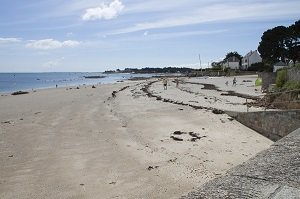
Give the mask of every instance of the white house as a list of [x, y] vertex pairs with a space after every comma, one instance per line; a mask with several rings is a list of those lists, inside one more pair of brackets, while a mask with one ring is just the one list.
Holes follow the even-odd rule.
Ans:
[[242, 60], [242, 68], [243, 70], [247, 70], [251, 65], [255, 63], [259, 63], [262, 62], [262, 58], [261, 57], [257, 51], [258, 50], [252, 51], [252, 50], [244, 56]]
[[288, 67], [289, 66], [285, 63], [281, 61], [276, 63], [275, 63], [273, 67], [273, 72], [275, 72], [280, 69]]
[[239, 69], [239, 63], [240, 61], [238, 57], [234, 56], [230, 57], [222, 62], [222, 66], [223, 70], [226, 68], [235, 69]]

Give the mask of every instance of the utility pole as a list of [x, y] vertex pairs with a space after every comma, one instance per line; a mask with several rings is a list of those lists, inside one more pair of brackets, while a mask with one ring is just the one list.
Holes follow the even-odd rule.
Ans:
[[199, 53], [199, 58], [200, 68], [202, 76], [203, 76], [203, 74], [201, 64], [201, 55]]

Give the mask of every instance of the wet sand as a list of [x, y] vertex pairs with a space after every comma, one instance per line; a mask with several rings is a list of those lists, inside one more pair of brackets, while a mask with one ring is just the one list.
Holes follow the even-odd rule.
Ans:
[[[41, 90], [24, 95], [12, 96], [0, 96], [0, 198], [178, 198], [204, 183], [216, 177], [223, 175], [229, 169], [247, 160], [271, 145], [271, 141], [234, 120], [225, 114], [213, 114], [212, 109], [246, 111], [245, 98], [221, 94], [228, 90], [233, 90], [237, 92], [254, 96], [260, 96], [259, 89], [254, 87], [255, 76], [237, 77], [239, 84], [235, 87], [231, 86], [230, 77], [228, 88], [225, 84], [226, 78], [211, 78], [207, 79], [193, 78], [181, 78], [178, 89], [173, 81], [169, 80], [168, 90], [164, 90], [161, 80], [148, 80], [125, 82], [117, 84], [97, 85], [95, 89], [90, 86], [70, 89], [62, 88]], [[204, 83], [216, 85], [220, 91], [202, 89]], [[253, 107], [250, 111], [261, 110]], [[243, 82], [246, 78], [250, 82]]]

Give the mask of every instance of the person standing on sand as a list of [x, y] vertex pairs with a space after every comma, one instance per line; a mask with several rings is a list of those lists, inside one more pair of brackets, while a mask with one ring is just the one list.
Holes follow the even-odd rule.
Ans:
[[225, 82], [226, 86], [228, 86], [228, 81]]
[[167, 79], [165, 78], [164, 77], [163, 82], [164, 90], [167, 90]]
[[236, 77], [234, 77], [232, 86], [236, 86], [236, 81], [237, 83]]
[[175, 80], [176, 84], [176, 88], [178, 88], [179, 84], [179, 81], [177, 77]]

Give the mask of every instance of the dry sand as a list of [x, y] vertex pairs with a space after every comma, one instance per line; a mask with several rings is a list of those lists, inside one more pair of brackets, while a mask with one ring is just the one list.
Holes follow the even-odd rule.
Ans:
[[[178, 198], [204, 183], [223, 174], [229, 169], [247, 160], [271, 145], [271, 141], [239, 123], [225, 114], [213, 114], [209, 109], [195, 109], [186, 105], [178, 105], [148, 96], [142, 90], [153, 80], [114, 84], [100, 85], [93, 89], [91, 86], [78, 89], [68, 89], [64, 88], [41, 90], [24, 95], [14, 96], [0, 96], [0, 198], [108, 198]], [[180, 84], [178, 89], [170, 80], [168, 90], [163, 90], [161, 80], [149, 86], [148, 90], [154, 94], [177, 102], [227, 110], [245, 111], [244, 99], [232, 96], [221, 96], [219, 91], [201, 89], [202, 85], [186, 83]], [[241, 80], [248, 78], [255, 81], [255, 76], [238, 77], [238, 84], [236, 88], [231, 87], [231, 81], [228, 77], [229, 84], [228, 89], [223, 81], [227, 78], [211, 78], [207, 79], [193, 78], [182, 78], [181, 82], [190, 82], [216, 84], [222, 90], [236, 90], [245, 94], [260, 95], [251, 81], [241, 86]], [[116, 93], [116, 97], [112, 97], [111, 92], [121, 90]], [[183, 141], [177, 141], [172, 138], [177, 138]]]

